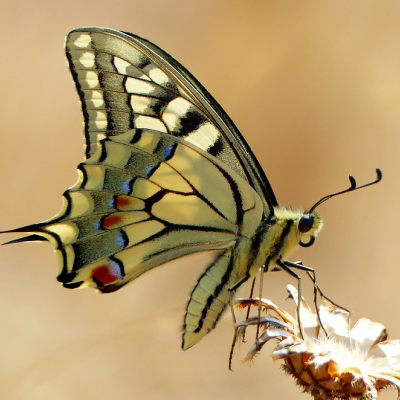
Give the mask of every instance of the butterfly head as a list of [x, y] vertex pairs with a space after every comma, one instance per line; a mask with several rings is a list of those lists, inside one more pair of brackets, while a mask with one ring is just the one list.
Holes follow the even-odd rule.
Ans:
[[[317, 235], [322, 228], [323, 224], [322, 217], [316, 212], [304, 213], [299, 219], [297, 224], [298, 230], [301, 236], [301, 240], [299, 242], [300, 246], [305, 247], [310, 247], [314, 242]], [[309, 237], [309, 241], [303, 243], [303, 239], [308, 236]]]
[[279, 206], [274, 209], [274, 214], [275, 224], [268, 230], [271, 232], [270, 239], [279, 243], [282, 243], [282, 238], [286, 238], [283, 245], [281, 244], [277, 246], [282, 246], [282, 250], [280, 253], [280, 258], [285, 259], [295, 250], [298, 245], [305, 247], [311, 246], [314, 242], [316, 237], [322, 228], [323, 226], [323, 220], [321, 215], [315, 211], [311, 212], [300, 209], [282, 206], [282, 207]]

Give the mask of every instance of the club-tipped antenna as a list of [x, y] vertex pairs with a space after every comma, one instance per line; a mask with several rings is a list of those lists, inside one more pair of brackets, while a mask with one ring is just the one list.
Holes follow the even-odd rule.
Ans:
[[322, 203], [335, 196], [349, 192], [363, 188], [377, 183], [381, 181], [382, 177], [382, 173], [380, 169], [376, 167], [376, 171], [377, 177], [375, 180], [360, 186], [357, 186], [357, 184], [355, 178], [351, 175], [349, 175], [349, 178], [351, 186], [348, 189], [344, 190], [325, 196], [322, 198], [312, 206], [309, 212], [309, 213], [313, 212], [314, 209]]

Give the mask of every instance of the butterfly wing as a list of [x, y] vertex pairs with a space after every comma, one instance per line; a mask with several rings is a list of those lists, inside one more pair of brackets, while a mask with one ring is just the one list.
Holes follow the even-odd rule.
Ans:
[[86, 154], [88, 158], [95, 152], [97, 140], [105, 136], [113, 136], [130, 129], [142, 126], [168, 133], [191, 143], [219, 159], [247, 180], [271, 208], [278, 205], [272, 189], [260, 165], [235, 125], [221, 107], [195, 77], [173, 58], [154, 44], [135, 35], [102, 28], [82, 28], [70, 32], [66, 40], [66, 51], [69, 64], [82, 104], [85, 121]]
[[103, 292], [113, 291], [152, 268], [187, 254], [204, 250], [215, 250], [215, 257], [199, 280], [189, 301], [184, 323], [183, 349], [192, 346], [213, 328], [229, 301], [229, 288], [245, 277], [252, 261], [252, 240], [263, 218], [277, 203], [269, 184], [248, 146], [232, 122], [219, 105], [191, 74], [175, 60], [152, 43], [133, 35], [102, 28], [83, 28], [69, 32], [66, 41], [66, 51], [69, 64], [81, 101], [85, 123], [86, 159], [78, 168], [80, 176], [78, 182], [63, 194], [64, 208], [58, 215], [47, 221], [13, 230], [19, 232], [34, 232], [31, 236], [16, 241], [44, 238], [52, 243], [59, 257], [60, 265], [59, 281], [69, 288], [92, 286]]

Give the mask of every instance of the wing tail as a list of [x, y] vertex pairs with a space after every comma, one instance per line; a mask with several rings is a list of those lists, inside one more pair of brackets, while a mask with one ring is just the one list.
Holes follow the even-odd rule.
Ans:
[[[37, 234], [33, 234], [28, 236], [27, 236], [13, 240], [3, 243], [3, 245], [18, 243], [25, 242], [30, 242], [45, 241], [49, 241], [48, 239], [43, 236]], [[0, 232], [1, 233], [8, 233], [6, 232]]]

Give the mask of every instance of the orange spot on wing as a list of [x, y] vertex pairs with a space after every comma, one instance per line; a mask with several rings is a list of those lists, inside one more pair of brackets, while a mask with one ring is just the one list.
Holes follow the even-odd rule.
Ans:
[[116, 215], [114, 214], [106, 217], [102, 220], [102, 228], [107, 229], [109, 229], [117, 226], [120, 225], [123, 220], [123, 219], [120, 215]]
[[132, 197], [124, 195], [118, 195], [115, 200], [115, 204], [116, 208], [121, 209], [126, 209], [126, 208], [130, 209], [136, 205], [138, 200]]
[[121, 273], [121, 271], [113, 266], [115, 265], [105, 264], [94, 269], [92, 273], [92, 277], [95, 282], [102, 285], [107, 285], [116, 281], [122, 278]]

